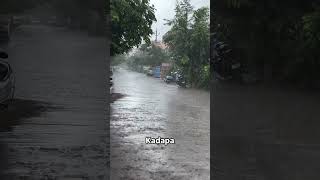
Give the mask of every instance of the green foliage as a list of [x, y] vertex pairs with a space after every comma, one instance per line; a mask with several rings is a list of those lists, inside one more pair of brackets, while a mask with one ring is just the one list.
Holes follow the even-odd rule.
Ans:
[[133, 48], [139, 46], [143, 40], [148, 44], [150, 44], [150, 37], [153, 32], [151, 28], [152, 24], [156, 19], [154, 13], [154, 7], [149, 4], [149, 0], [111, 0], [111, 20], [112, 36], [111, 55], [124, 53], [127, 52]]
[[199, 84], [198, 85], [199, 87], [208, 88], [209, 88], [209, 83], [208, 83], [210, 80], [210, 65], [208, 64], [203, 66], [202, 65], [200, 72]]
[[320, 39], [320, 8], [316, 8], [314, 12], [307, 14], [306, 15], [302, 17], [303, 21], [303, 30], [307, 41], [306, 43], [310, 46], [314, 48], [315, 48], [319, 47]]
[[122, 55], [113, 56], [111, 59], [111, 66], [116, 66], [126, 62], [127, 58], [126, 59], [126, 55], [120, 54]]
[[225, 41], [235, 49], [235, 57], [238, 57], [249, 73], [256, 74], [266, 81], [305, 81], [306, 79], [312, 84], [314, 80], [318, 79], [319, 75], [318, 71], [319, 67], [319, 53], [317, 49], [320, 44], [319, 17], [320, 12], [317, 4], [300, 1], [290, 1], [286, 0], [282, 1], [270, 0], [272, 1], [236, 0], [223, 1], [223, 0], [213, 1], [213, 13], [212, 29], [217, 33], [220, 40]]
[[159, 47], [154, 44], [151, 44], [150, 46], [146, 44], [142, 44], [138, 50], [133, 55], [128, 58], [129, 65], [133, 67], [142, 66], [159, 66], [162, 64], [160, 63], [168, 62], [170, 61], [170, 57], [169, 53], [165, 50]]
[[190, 3], [190, 0], [184, 0], [177, 3], [175, 10], [175, 16], [172, 20], [168, 20], [168, 25], [171, 25], [171, 29], [165, 34], [163, 38], [165, 43], [168, 44], [172, 53], [175, 65], [182, 70], [191, 86], [198, 87], [206, 87], [209, 83], [209, 75], [206, 68], [209, 67], [210, 46], [209, 13], [209, 9], [205, 7], [195, 10], [193, 8]]
[[189, 53], [190, 47], [189, 42], [190, 44], [190, 36], [191, 28], [190, 30], [191, 22], [191, 16], [193, 9], [189, 1], [190, 0], [185, 0], [183, 1], [178, 3], [175, 9], [175, 15], [174, 19], [170, 20], [167, 20], [167, 25], [168, 25], [172, 26], [170, 31], [165, 34], [163, 38], [165, 43], [168, 44], [172, 52], [174, 57], [178, 60]]
[[169, 58], [170, 58], [168, 53], [163, 49], [160, 48], [153, 44], [150, 45], [152, 46], [145, 51], [147, 53], [148, 59], [147, 63], [145, 64], [153, 66], [161, 65], [161, 63], [166, 62], [168, 62]]

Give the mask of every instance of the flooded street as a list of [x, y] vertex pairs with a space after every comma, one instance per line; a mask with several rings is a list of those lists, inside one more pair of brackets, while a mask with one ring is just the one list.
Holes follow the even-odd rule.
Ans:
[[62, 28], [34, 25], [29, 25], [18, 28], [7, 47], [9, 58], [16, 76], [16, 98], [8, 111], [0, 112], [1, 120], [0, 143], [1, 179], [108, 179], [108, 141], [108, 125], [106, 121], [106, 86], [105, 79], [106, 65], [105, 61], [106, 51], [106, 42], [104, 38], [90, 37], [85, 33], [75, 32]]
[[[143, 180], [158, 179], [205, 180], [210, 179], [210, 120], [210, 97], [209, 92], [198, 90], [186, 89], [180, 88], [173, 84], [166, 84], [162, 80], [147, 76], [143, 74], [130, 71], [122, 68], [115, 69], [113, 79], [116, 93], [120, 93], [125, 96], [113, 103], [111, 108], [112, 118], [110, 128], [111, 133], [110, 137], [111, 143], [111, 179], [136, 179]], [[164, 144], [145, 144], [145, 137], [152, 137], [157, 138], [159, 136], [163, 138], [175, 138], [175, 144], [162, 145]]]

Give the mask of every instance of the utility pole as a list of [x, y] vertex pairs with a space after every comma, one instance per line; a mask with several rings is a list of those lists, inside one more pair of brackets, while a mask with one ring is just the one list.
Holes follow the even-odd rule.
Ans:
[[158, 33], [157, 28], [156, 31], [155, 35], [156, 37], [155, 42], [158, 42], [158, 39], [157, 38], [159, 34]]

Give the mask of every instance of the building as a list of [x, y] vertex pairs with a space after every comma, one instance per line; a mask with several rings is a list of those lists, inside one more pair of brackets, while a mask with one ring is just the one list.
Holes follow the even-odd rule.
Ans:
[[164, 50], [167, 50], [168, 46], [164, 43], [159, 41], [154, 41], [153, 44], [154, 45], [157, 47], [158, 47]]

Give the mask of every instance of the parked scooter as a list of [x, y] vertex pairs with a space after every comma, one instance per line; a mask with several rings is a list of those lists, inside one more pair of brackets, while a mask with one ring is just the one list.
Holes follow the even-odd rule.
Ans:
[[153, 76], [153, 70], [149, 69], [147, 72], [147, 76]]
[[167, 84], [171, 83], [175, 81], [173, 76], [168, 75], [168, 76], [165, 77], [164, 80]]
[[181, 87], [186, 88], [186, 80], [183, 74], [179, 73], [178, 73], [176, 77], [177, 79], [176, 80], [176, 84]]
[[223, 80], [234, 80], [238, 78], [241, 78], [241, 66], [240, 62], [236, 61], [234, 57], [232, 57], [232, 50], [229, 46], [229, 45], [223, 42], [218, 41], [214, 38], [213, 45], [213, 54], [212, 59], [214, 74], [216, 79]]

